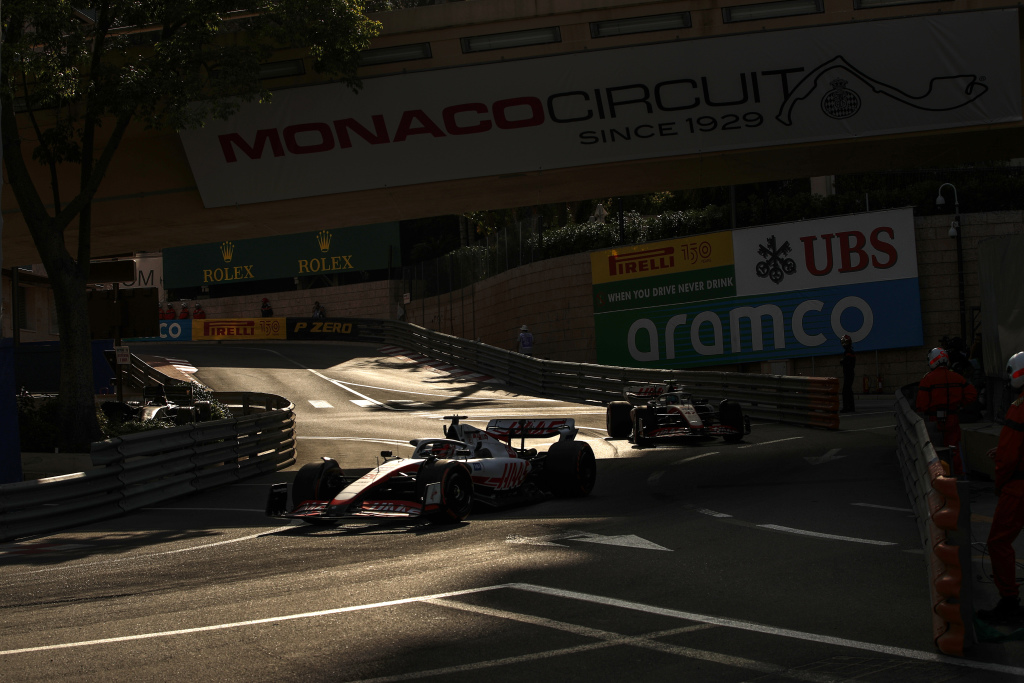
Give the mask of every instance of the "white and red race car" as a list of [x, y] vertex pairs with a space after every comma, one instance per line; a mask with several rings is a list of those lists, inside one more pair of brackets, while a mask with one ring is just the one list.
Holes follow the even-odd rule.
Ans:
[[[449, 416], [452, 425], [444, 428], [445, 438], [412, 439], [415, 450], [410, 458], [395, 458], [389, 450], [381, 452], [385, 462], [358, 478], [347, 476], [335, 460], [324, 457], [323, 462], [303, 465], [291, 485], [292, 508], [288, 507], [288, 484], [272, 484], [266, 508], [267, 516], [296, 519], [312, 524], [337, 524], [347, 520], [374, 518], [424, 518], [435, 523], [454, 523], [466, 519], [474, 502], [496, 508], [543, 499], [552, 495], [587, 496], [596, 482], [596, 459], [588, 443], [575, 440], [577, 430], [572, 419], [515, 419], [491, 420], [484, 430], [460, 422], [463, 416]], [[545, 451], [524, 447], [526, 438], [555, 438], [559, 439]], [[518, 438], [518, 448], [512, 444]]]
[[675, 383], [667, 382], [662, 384], [626, 386], [622, 392], [627, 400], [610, 402], [606, 409], [606, 426], [609, 437], [616, 439], [627, 438], [640, 447], [650, 446], [657, 439], [722, 436], [727, 443], [739, 441], [750, 432], [750, 419], [745, 416], [739, 403], [729, 399], [722, 400], [716, 408], [706, 399], [697, 398]]

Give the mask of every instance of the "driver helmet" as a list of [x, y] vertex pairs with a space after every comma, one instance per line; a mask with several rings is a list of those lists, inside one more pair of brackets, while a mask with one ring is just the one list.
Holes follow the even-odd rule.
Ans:
[[949, 366], [949, 357], [947, 351], [942, 348], [936, 347], [929, 352], [927, 357], [929, 368], [933, 370], [941, 366]]
[[1019, 389], [1024, 387], [1024, 352], [1019, 352], [1010, 357], [1007, 363], [1006, 372], [1011, 386], [1015, 389]]

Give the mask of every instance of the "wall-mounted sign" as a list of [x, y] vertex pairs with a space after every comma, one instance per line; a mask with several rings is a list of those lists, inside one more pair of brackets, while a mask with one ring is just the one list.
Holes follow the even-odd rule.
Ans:
[[327, 275], [357, 271], [388, 268], [390, 254], [392, 267], [400, 265], [399, 223], [388, 223], [260, 238], [232, 240], [163, 250], [163, 272], [166, 289], [314, 275]]
[[1020, 45], [1017, 8], [838, 24], [582, 52], [364, 79], [358, 95], [339, 83], [276, 91], [273, 103], [244, 105], [229, 121], [215, 120], [179, 134], [206, 208], [477, 177], [732, 150], [976, 126], [1021, 120]]
[[286, 318], [268, 317], [266, 318], [233, 318], [192, 320], [192, 337], [193, 341], [210, 340], [251, 340], [286, 339]]
[[[912, 209], [903, 209], [773, 225], [648, 244], [625, 250], [609, 250], [592, 253], [598, 363], [621, 366], [683, 368], [842, 353], [838, 338], [849, 333], [859, 351], [922, 345], [923, 337]], [[658, 269], [637, 270], [634, 277], [621, 280], [610, 290], [605, 275], [610, 260], [642, 255], [660, 265], [663, 259], [679, 252], [681, 242], [712, 245], [731, 233], [731, 250], [720, 246], [717, 253], [729, 255], [729, 262], [696, 259], [689, 269], [665, 275]], [[704, 249], [710, 257], [715, 248]]]

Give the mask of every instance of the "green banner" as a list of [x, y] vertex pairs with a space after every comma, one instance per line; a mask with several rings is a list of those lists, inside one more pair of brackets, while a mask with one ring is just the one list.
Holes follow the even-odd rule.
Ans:
[[595, 314], [672, 304], [732, 297], [736, 295], [735, 270], [734, 265], [728, 265], [687, 272], [680, 272], [632, 280], [593, 284]]
[[387, 223], [260, 238], [235, 240], [163, 249], [163, 267], [164, 287], [168, 289], [323, 274], [329, 274], [388, 268], [390, 255], [392, 267], [400, 265], [399, 223]]

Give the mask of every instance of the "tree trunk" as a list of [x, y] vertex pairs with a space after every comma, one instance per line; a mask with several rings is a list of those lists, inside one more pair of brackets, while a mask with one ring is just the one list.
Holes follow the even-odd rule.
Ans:
[[54, 427], [59, 430], [58, 444], [62, 451], [88, 452], [90, 442], [103, 438], [96, 415], [90, 334], [85, 279], [78, 265], [67, 252], [61, 240], [48, 241], [44, 248], [37, 242], [42, 260], [53, 288], [60, 333], [60, 352], [59, 424]]

